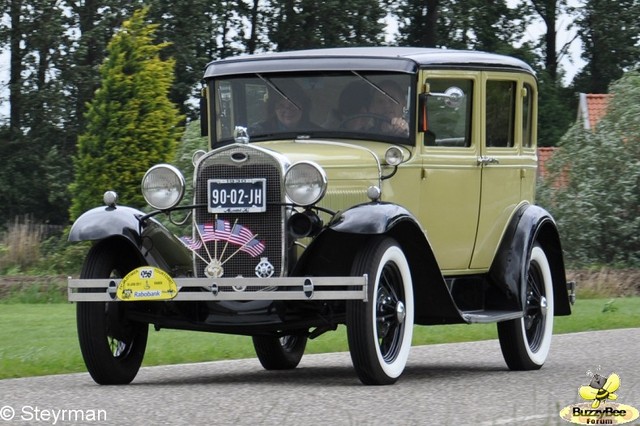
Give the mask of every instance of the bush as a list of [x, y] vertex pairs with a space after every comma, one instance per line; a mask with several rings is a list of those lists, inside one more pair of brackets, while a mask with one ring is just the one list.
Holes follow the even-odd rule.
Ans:
[[78, 275], [90, 243], [71, 243], [67, 241], [68, 231], [59, 226], [53, 226], [35, 222], [29, 217], [17, 217], [13, 222], [8, 224], [6, 230], [0, 240], [0, 275], [12, 275], [29, 274], [38, 276], [45, 275]]
[[43, 255], [41, 260], [36, 266], [37, 274], [57, 275], [61, 274], [67, 276], [71, 275], [78, 276], [87, 253], [91, 245], [91, 242], [68, 242], [68, 230], [62, 234], [57, 236], [53, 236], [43, 241], [40, 250]]

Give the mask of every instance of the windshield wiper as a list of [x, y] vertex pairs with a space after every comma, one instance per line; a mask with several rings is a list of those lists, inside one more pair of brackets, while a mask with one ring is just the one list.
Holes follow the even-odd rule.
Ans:
[[397, 105], [399, 105], [403, 107], [404, 110], [404, 106], [392, 96], [380, 87], [366, 77], [362, 75], [355, 71], [351, 71], [352, 73], [353, 74], [368, 84], [372, 87], [377, 91], [392, 101]]
[[291, 104], [298, 110], [302, 110], [303, 109], [292, 100], [279, 88], [269, 79], [265, 77], [258, 73], [256, 73], [256, 76], [262, 80], [264, 82], [272, 89], [277, 93], [283, 98]]

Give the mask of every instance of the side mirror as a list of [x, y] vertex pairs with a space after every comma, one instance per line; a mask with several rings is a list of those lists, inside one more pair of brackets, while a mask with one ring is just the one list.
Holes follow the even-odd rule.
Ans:
[[419, 95], [419, 118], [418, 122], [419, 126], [418, 131], [425, 132], [429, 129], [428, 122], [428, 117], [429, 113], [427, 104], [430, 97], [441, 101], [444, 106], [448, 108], [458, 108], [463, 104], [465, 96], [463, 90], [455, 86], [451, 86], [442, 93], [438, 92], [428, 92]]
[[455, 86], [451, 86], [445, 90], [444, 94], [436, 94], [443, 97], [444, 105], [450, 108], [457, 108], [463, 103], [465, 95], [463, 91], [459, 88]]

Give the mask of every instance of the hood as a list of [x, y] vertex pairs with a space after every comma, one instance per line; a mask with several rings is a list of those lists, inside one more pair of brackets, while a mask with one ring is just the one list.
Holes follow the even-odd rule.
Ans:
[[[360, 141], [356, 143], [349, 143], [332, 140], [306, 140], [299, 139], [295, 140], [288, 140], [261, 142], [255, 144], [267, 149], [274, 151], [287, 158], [291, 164], [300, 161], [313, 161], [322, 167], [330, 178], [339, 179], [378, 179], [380, 174], [380, 166], [385, 164], [384, 155], [387, 149], [395, 145], [385, 143]], [[400, 146], [405, 154], [405, 160], [410, 156], [410, 150]]]

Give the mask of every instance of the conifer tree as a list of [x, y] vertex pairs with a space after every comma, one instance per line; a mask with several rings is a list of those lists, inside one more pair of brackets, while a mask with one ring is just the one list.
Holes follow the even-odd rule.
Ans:
[[167, 162], [172, 159], [183, 129], [178, 126], [183, 119], [168, 96], [173, 80], [174, 60], [161, 60], [160, 53], [167, 43], [154, 44], [154, 36], [157, 25], [149, 24], [146, 19], [148, 8], [135, 11], [132, 18], [124, 23], [122, 29], [115, 34], [107, 48], [107, 57], [101, 68], [101, 84], [88, 108], [86, 115], [86, 130], [79, 137], [77, 154], [74, 159], [75, 179], [70, 188], [73, 197], [70, 214], [73, 219], [87, 209], [100, 204], [103, 192], [110, 189], [119, 192], [120, 203], [138, 207], [145, 205], [140, 190], [140, 181], [147, 168], [159, 162]]

